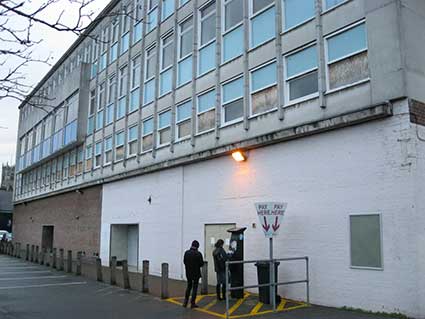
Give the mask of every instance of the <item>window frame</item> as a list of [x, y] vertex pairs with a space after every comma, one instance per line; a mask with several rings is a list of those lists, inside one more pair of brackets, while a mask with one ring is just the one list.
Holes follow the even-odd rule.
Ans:
[[[128, 111], [129, 114], [134, 112], [137, 111], [140, 107], [140, 91], [139, 92], [139, 96], [138, 98], [139, 102], [137, 106], [133, 110], [132, 107], [132, 98], [133, 92], [137, 91], [135, 90], [140, 90], [141, 86], [142, 82], [141, 76], [142, 60], [142, 54], [138, 54], [133, 58], [131, 58], [131, 64], [130, 83], [130, 87]], [[135, 85], [134, 86], [134, 82], [135, 74], [139, 74], [138, 75], [139, 82]], [[135, 64], [135, 60], [136, 62], [138, 61], [139, 62]]]
[[230, 125], [238, 123], [242, 121], [243, 121], [244, 115], [244, 114], [239, 118], [232, 120], [228, 122], [225, 122], [225, 106], [240, 99], [242, 99], [242, 103], [244, 103], [244, 93], [243, 91], [241, 97], [235, 98], [231, 100], [224, 102], [223, 97], [224, 99], [224, 86], [229, 83], [240, 79], [244, 80], [244, 76], [243, 74], [239, 74], [239, 75], [233, 77], [221, 83], [220, 82], [221, 98], [221, 106], [220, 104], [221, 110], [221, 125], [220, 125], [222, 128]]
[[[147, 89], [146, 88], [146, 84], [151, 81], [155, 79], [156, 75], [156, 67], [153, 75], [149, 77], [147, 76], [148, 68], [148, 60], [150, 60], [150, 58], [154, 57], [154, 67], [156, 62], [156, 60], [155, 62], [157, 51], [157, 46], [156, 42], [155, 42], [150, 45], [150, 46], [146, 48], [144, 53], [145, 55], [144, 64], [143, 85], [144, 86], [143, 90]], [[142, 105], [144, 106], [154, 102], [156, 98], [155, 86], [154, 85], [153, 100], [151, 101], [145, 102], [146, 95], [144, 91]], [[148, 54], [149, 52], [153, 52], [152, 54]]]
[[[348, 237], [349, 244], [348, 248], [349, 252], [349, 268], [352, 269], [368, 270], [383, 271], [384, 269], [384, 255], [383, 232], [383, 228], [382, 213], [380, 212], [360, 212], [358, 213], [349, 213], [348, 216]], [[378, 216], [379, 218], [379, 227], [380, 235], [379, 233], [380, 243], [380, 255], [381, 267], [356, 266], [353, 266], [352, 264], [351, 245], [352, 247], [351, 236], [351, 216]]]
[[[197, 39], [198, 46], [197, 51], [198, 51], [197, 72], [197, 77], [202, 76], [214, 70], [214, 67], [208, 70], [201, 73], [200, 67], [201, 57], [201, 52], [202, 50], [215, 42], [217, 46], [217, 35], [215, 34], [214, 38], [210, 40], [204, 44], [201, 44], [202, 34], [202, 22], [208, 18], [213, 15], [215, 16], [215, 23], [216, 25], [217, 13], [217, 0], [210, 0], [202, 5], [197, 11], [198, 16], [197, 25], [198, 30]], [[214, 10], [206, 15], [207, 16], [202, 17], [202, 10], [203, 10], [210, 5], [214, 5]], [[214, 66], [216, 64], [214, 60]]]
[[[184, 60], [190, 56], [193, 55], [193, 45], [194, 25], [194, 18], [193, 14], [190, 14], [178, 22], [178, 24], [177, 29], [178, 29], [177, 33], [178, 37], [177, 36], [178, 41], [177, 46], [177, 61], [178, 63]], [[183, 35], [191, 31], [192, 32], [191, 43], [192, 50], [187, 54], [184, 56], [180, 57], [181, 44], [182, 42], [181, 40]], [[181, 25], [189, 20], [190, 19], [192, 19], [192, 23], [190, 28], [187, 29], [182, 32], [181, 29]]]
[[[124, 160], [126, 158], [125, 153], [126, 153], [125, 148], [125, 142], [126, 144], [125, 137], [125, 131], [123, 130], [119, 130], [121, 131], [116, 132], [114, 136], [114, 141], [115, 143], [113, 145], [114, 152], [113, 159], [114, 163], [120, 162]], [[122, 147], [124, 148], [123, 153], [123, 158], [121, 159], [117, 159], [117, 149], [119, 148]], [[123, 134], [123, 140], [122, 144], [118, 144], [117, 142], [117, 138], [119, 134]]]
[[[216, 87], [212, 87], [208, 89], [204, 91], [203, 91], [196, 95], [196, 120], [195, 118], [196, 124], [196, 129], [195, 136], [207, 133], [215, 130], [215, 124], [213, 128], [203, 131], [199, 132], [198, 127], [199, 129], [199, 116], [212, 110], [216, 110], [217, 108], [217, 96]], [[215, 91], [215, 101], [214, 106], [206, 110], [199, 112], [199, 98], [204, 95], [208, 94], [214, 91]], [[216, 111], [215, 113], [215, 118], [216, 116]]]
[[[192, 98], [188, 98], [188, 99], [181, 101], [177, 104], [176, 103], [176, 108], [175, 127], [176, 132], [175, 137], [175, 141], [177, 142], [185, 140], [191, 137], [192, 131], [190, 134], [183, 137], [179, 138], [179, 125], [187, 121], [191, 122], [192, 120], [192, 115], [193, 103]], [[190, 116], [186, 118], [178, 120], [178, 107], [184, 105], [188, 103], [190, 103]]]
[[[154, 143], [152, 143], [152, 147], [150, 149], [146, 150], [143, 149], [143, 138], [147, 136], [152, 135], [152, 141], [154, 138], [154, 119], [153, 115], [150, 116], [141, 120], [142, 127], [141, 128], [141, 137], [140, 141], [141, 145], [141, 154], [144, 154], [150, 152], [155, 148]], [[148, 121], [152, 121], [152, 131], [151, 131], [148, 133], [144, 133], [145, 122], [147, 122]]]
[[[313, 16], [302, 21], [288, 28], [287, 29], [285, 25], [286, 23], [286, 11], [285, 13], [286, 7], [286, 0], [275, 0], [277, 1], [281, 1], [282, 3], [282, 33], [286, 33], [299, 27], [309, 22], [314, 20], [316, 16], [316, 14], [313, 14]], [[316, 2], [317, 1], [313, 0], [314, 6], [315, 7]], [[316, 10], [316, 8], [314, 8], [314, 13]], [[325, 0], [324, 0], [322, 1], [327, 1]]]
[[[174, 57], [175, 47], [175, 34], [173, 30], [172, 28], [171, 30], [162, 35], [160, 39], [160, 47], [159, 54], [160, 62], [159, 71], [160, 83], [162, 75], [168, 71], [173, 68], [174, 64], [174, 58], [172, 62], [169, 66], [164, 67], [163, 62], [164, 53], [164, 49], [170, 46], [172, 46], [173, 50], [173, 55]], [[161, 93], [161, 87], [158, 94], [159, 98], [168, 94], [172, 91], [172, 89], [163, 93]], [[170, 38], [172, 38], [170, 42], [164, 45], [164, 40]], [[172, 88], [172, 84], [171, 82], [171, 86]], [[172, 78], [171, 81], [172, 83]]]
[[327, 6], [326, 0], [322, 0], [322, 14], [327, 13], [325, 12], [331, 11], [340, 6], [351, 1], [352, 0], [343, 0], [339, 3], [332, 6], [328, 7]]
[[[97, 169], [101, 167], [102, 165], [102, 154], [103, 150], [102, 149], [103, 141], [97, 141], [99, 142], [95, 142], [94, 147], [94, 156], [92, 164], [93, 169]], [[96, 165], [96, 157], [99, 156], [100, 156], [99, 165]], [[96, 145], [100, 145], [100, 151], [98, 154]]]
[[[288, 77], [287, 70], [288, 72], [287, 63], [287, 57], [298, 53], [311, 47], [316, 46], [317, 51], [317, 43], [314, 41], [296, 49], [283, 55], [283, 66], [284, 70], [283, 74], [284, 78], [283, 80], [284, 84], [284, 89], [286, 93], [284, 96], [284, 107], [289, 106], [305, 101], [315, 98], [319, 96], [319, 92], [317, 92], [300, 97], [290, 101], [289, 89], [290, 91], [289, 82], [292, 80], [297, 79], [319, 70], [319, 60], [317, 60], [317, 66], [314, 68], [308, 69], [300, 73]], [[317, 59], [319, 58], [317, 54]]]
[[[103, 141], [104, 141], [104, 151], [103, 166], [107, 166], [112, 164], [113, 156], [113, 144], [112, 135], [108, 135], [110, 136], [105, 137]], [[110, 161], [107, 162], [107, 152], [111, 152], [111, 157]], [[107, 142], [110, 138], [110, 147], [107, 148]]]
[[[171, 141], [166, 143], [160, 144], [160, 135], [161, 131], [163, 131], [167, 129], [169, 129], [171, 130], [172, 123], [171, 114], [171, 110], [169, 107], [168, 109], [162, 110], [159, 112], [158, 113], [158, 120], [157, 133], [156, 131], [157, 137], [157, 144], [156, 142], [157, 148], [159, 148], [164, 147], [168, 145], [170, 145]], [[170, 112], [170, 122], [167, 126], [161, 127], [160, 126], [160, 116], [165, 113], [168, 113], [166, 112]]]
[[[254, 8], [254, 3], [252, 3], [256, 0], [249, 0], [248, 2], [248, 6], [249, 34], [249, 50], [257, 48], [272, 40], [276, 38], [276, 24], [275, 27], [275, 35], [271, 38], [263, 41], [259, 43], [254, 46], [252, 37], [253, 35], [252, 21], [257, 17], [273, 7], [277, 6], [276, 5], [276, 1], [281, 1], [279, 0], [275, 0], [270, 4], [259, 10], [255, 13], [253, 12]], [[276, 7], [275, 9], [275, 15], [276, 13]]]
[[[137, 156], [138, 152], [138, 150], [136, 150], [136, 153], [132, 154], [130, 154], [130, 144], [136, 142], [136, 145], [138, 145], [138, 124], [134, 124], [134, 125], [129, 126], [127, 130], [127, 134], [128, 138], [127, 139], [127, 158], [129, 158]], [[136, 129], [136, 137], [132, 139], [130, 139], [130, 130], [132, 129]]]

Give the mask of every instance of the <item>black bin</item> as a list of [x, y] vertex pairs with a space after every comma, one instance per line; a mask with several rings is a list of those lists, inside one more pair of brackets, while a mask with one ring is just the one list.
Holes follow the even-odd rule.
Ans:
[[[258, 262], [254, 265], [258, 268], [257, 269], [258, 284], [270, 284], [270, 262]], [[259, 287], [259, 301], [265, 304], [271, 304], [270, 289], [269, 285], [264, 287]], [[275, 262], [275, 272], [274, 276], [276, 283], [278, 276], [278, 270], [279, 262]], [[276, 304], [280, 304], [281, 298], [277, 293], [277, 285], [275, 288]]]

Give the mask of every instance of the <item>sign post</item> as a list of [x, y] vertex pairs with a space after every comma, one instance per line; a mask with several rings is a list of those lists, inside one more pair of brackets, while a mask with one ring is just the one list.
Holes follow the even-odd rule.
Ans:
[[275, 282], [278, 281], [274, 278], [275, 276], [275, 265], [273, 257], [273, 237], [278, 235], [281, 223], [287, 207], [287, 203], [283, 202], [260, 202], [255, 204], [260, 223], [264, 232], [266, 238], [269, 238], [270, 271], [270, 298], [272, 303], [273, 311], [277, 310], [276, 309]]

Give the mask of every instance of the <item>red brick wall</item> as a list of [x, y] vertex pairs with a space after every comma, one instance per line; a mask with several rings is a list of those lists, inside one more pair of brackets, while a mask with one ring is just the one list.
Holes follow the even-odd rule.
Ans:
[[102, 186], [96, 186], [90, 188], [84, 189], [82, 194], [74, 192], [70, 192], [30, 202], [25, 205], [20, 203], [14, 207], [13, 230], [14, 241], [22, 243], [22, 248], [27, 244], [41, 245], [43, 225], [54, 225], [54, 238], [53, 243], [56, 248], [64, 248], [65, 250], [84, 251], [87, 257], [99, 252], [100, 244], [101, 209], [102, 195]]
[[425, 103], [420, 102], [415, 100], [411, 100], [409, 108], [410, 108], [410, 121], [413, 123], [425, 126]]

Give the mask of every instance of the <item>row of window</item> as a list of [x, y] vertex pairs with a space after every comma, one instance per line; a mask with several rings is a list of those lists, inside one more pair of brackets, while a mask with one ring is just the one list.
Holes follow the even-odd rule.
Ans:
[[[365, 22], [360, 22], [326, 38], [327, 64], [327, 92], [336, 89], [364, 80], [368, 78], [367, 45]], [[108, 86], [104, 82], [99, 85], [97, 95], [97, 114], [94, 118], [96, 107], [96, 91], [91, 91], [90, 111], [88, 126], [88, 134], [124, 117], [126, 113], [130, 113], [139, 109], [140, 83], [140, 57], [136, 57], [132, 63], [130, 97], [127, 102], [126, 96], [127, 90], [127, 66], [122, 67], [119, 72], [118, 91], [120, 96], [116, 104], [115, 93], [117, 89], [115, 75], [111, 76], [108, 80]], [[284, 65], [285, 101], [286, 105], [317, 96], [318, 92], [318, 61], [316, 44], [313, 43], [284, 56]], [[277, 81], [278, 77], [277, 66], [275, 60], [250, 71], [249, 85], [250, 97], [249, 104], [251, 117], [277, 108], [278, 104]], [[221, 99], [222, 113], [221, 123], [224, 125], [241, 120], [244, 114], [244, 79], [242, 75], [222, 83]], [[198, 96], [196, 115], [197, 125], [196, 133], [201, 133], [214, 127], [216, 102], [218, 97], [214, 89]], [[146, 75], [148, 79], [144, 87], [145, 92], [150, 92], [151, 88], [150, 81], [150, 52], [148, 49]], [[143, 95], [153, 97], [154, 93]], [[192, 117], [189, 111], [188, 120]], [[103, 107], [107, 99], [107, 107]], [[177, 111], [182, 107], [178, 104]]]

